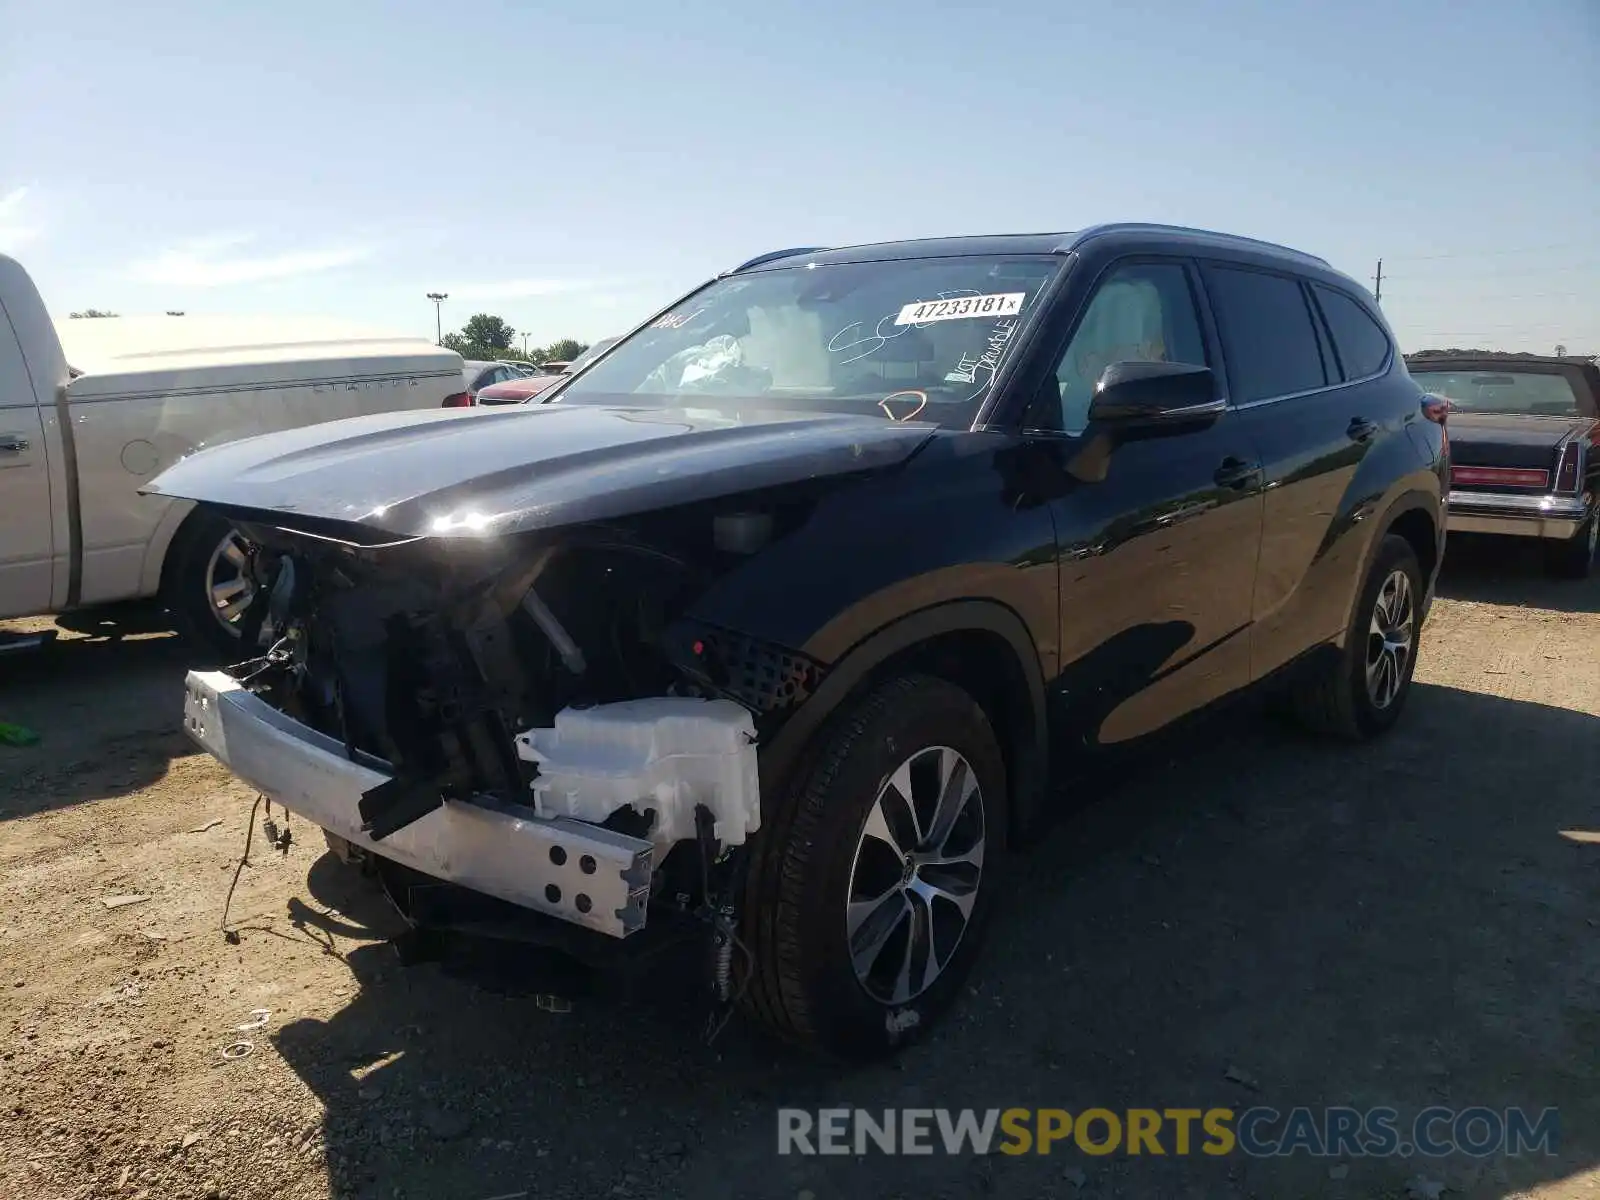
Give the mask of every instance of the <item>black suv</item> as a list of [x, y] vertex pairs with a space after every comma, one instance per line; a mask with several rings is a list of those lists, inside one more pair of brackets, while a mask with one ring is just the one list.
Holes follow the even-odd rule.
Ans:
[[1042, 827], [1054, 769], [1143, 737], [1253, 684], [1281, 681], [1311, 727], [1355, 739], [1382, 733], [1401, 713], [1444, 544], [1445, 414], [1414, 383], [1368, 293], [1318, 258], [1254, 240], [1164, 226], [1108, 225], [1070, 234], [980, 237], [774, 252], [726, 273], [672, 304], [525, 409], [369, 416], [231, 443], [174, 465], [150, 490], [215, 506], [249, 540], [260, 599], [241, 619], [250, 662], [189, 676], [186, 721], [192, 736], [252, 785], [325, 829], [341, 854], [367, 862], [418, 924], [503, 922], [584, 955], [631, 955], [689, 932], [709, 943], [708, 986], [790, 1038], [851, 1055], [879, 1053], [915, 1035], [954, 999], [977, 953], [1006, 852]]

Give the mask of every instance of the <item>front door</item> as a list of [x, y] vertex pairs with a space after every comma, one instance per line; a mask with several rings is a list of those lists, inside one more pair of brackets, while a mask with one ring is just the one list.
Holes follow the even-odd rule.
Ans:
[[1261, 532], [1262, 502], [1258, 456], [1243, 423], [1231, 411], [1204, 423], [1114, 444], [1087, 421], [1094, 386], [1105, 367], [1120, 360], [1156, 360], [1210, 364], [1213, 360], [1197, 313], [1192, 268], [1179, 261], [1134, 260], [1109, 268], [1060, 354], [1054, 381], [1060, 405], [1052, 446], [1065, 480], [1053, 501], [1060, 554], [1061, 675], [1056, 684], [1053, 707], [1069, 738], [1092, 744], [1119, 743], [1146, 734], [1249, 682], [1247, 625]]
[[46, 612], [50, 609], [53, 566], [52, 511], [43, 422], [31, 381], [10, 321], [0, 308], [0, 618]]

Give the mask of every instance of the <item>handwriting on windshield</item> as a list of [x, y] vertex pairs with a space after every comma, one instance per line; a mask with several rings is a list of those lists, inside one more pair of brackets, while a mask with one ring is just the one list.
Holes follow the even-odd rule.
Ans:
[[[855, 331], [858, 335], [863, 328], [862, 322], [853, 322], [837, 332], [829, 340], [827, 348], [830, 353], [841, 354], [865, 346], [860, 352], [840, 361], [839, 366], [845, 366], [871, 356], [891, 340], [907, 331], [910, 327], [894, 327], [893, 322], [898, 313], [891, 313], [877, 321], [872, 333], [858, 336], [854, 340], [841, 343], [840, 340]], [[894, 331], [887, 334], [883, 332], [886, 322]]]
[[[898, 308], [876, 321], [872, 333], [863, 333], [864, 322], [852, 322], [834, 334], [826, 346], [830, 353], [841, 354], [864, 347], [860, 352], [840, 361], [837, 365], [842, 367], [869, 357], [877, 352], [890, 341], [912, 329], [923, 329], [928, 323], [897, 324], [902, 311]], [[976, 289], [954, 289], [937, 292], [940, 300], [981, 295]], [[857, 333], [854, 340], [840, 342], [853, 332]], [[891, 332], [884, 333], [886, 325]]]
[[1010, 318], [998, 321], [986, 340], [985, 347], [977, 356], [963, 353], [956, 367], [944, 377], [947, 383], [981, 384], [966, 400], [973, 400], [992, 383], [999, 362], [1017, 327], [1017, 320]]
[[652, 323], [651, 328], [669, 330], [682, 328], [695, 318], [707, 311], [704, 307], [687, 313], [669, 313], [662, 316]]

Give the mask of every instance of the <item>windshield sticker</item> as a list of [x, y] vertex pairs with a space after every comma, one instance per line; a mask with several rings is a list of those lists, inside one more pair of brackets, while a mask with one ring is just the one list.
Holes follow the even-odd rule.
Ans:
[[[862, 322], [853, 322], [834, 334], [826, 348], [835, 355], [858, 350], [853, 356], [842, 360], [837, 365], [842, 367], [869, 357], [881, 349], [891, 340], [904, 334], [913, 328], [923, 328], [923, 323], [908, 323], [897, 318], [903, 316], [905, 309], [885, 315], [876, 322], [871, 333], [865, 333]], [[982, 294], [972, 289], [953, 289], [938, 292], [938, 300], [943, 301], [969, 297], [981, 300]], [[857, 332], [852, 340], [842, 341], [853, 332]], [[934, 302], [917, 302], [924, 305]], [[884, 332], [887, 327], [892, 332]]]
[[1002, 293], [913, 302], [902, 307], [895, 321], [896, 326], [919, 325], [952, 319], [1009, 317], [1019, 314], [1026, 298], [1026, 293]]

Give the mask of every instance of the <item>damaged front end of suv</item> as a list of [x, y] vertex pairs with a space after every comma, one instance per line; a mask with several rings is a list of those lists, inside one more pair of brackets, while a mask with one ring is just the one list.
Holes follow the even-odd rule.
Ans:
[[[617, 957], [617, 941], [655, 945], [709, 934], [715, 999], [730, 1000], [739, 856], [762, 821], [756, 749], [817, 686], [825, 667], [798, 651], [695, 616], [696, 601], [751, 567], [844, 483], [907, 458], [930, 430], [848, 417], [728, 421], [712, 417], [556, 407], [435, 421], [431, 413], [340, 422], [335, 440], [297, 432], [223, 447], [174, 467], [154, 488], [198, 500], [230, 519], [251, 548], [249, 568], [259, 600], [240, 619], [241, 663], [188, 675], [185, 725], [193, 738], [271, 800], [324, 829], [343, 855], [365, 859], [415, 925], [505, 929], [598, 960]], [[389, 470], [364, 473], [363, 455], [381, 443]]]

